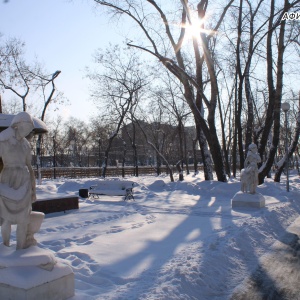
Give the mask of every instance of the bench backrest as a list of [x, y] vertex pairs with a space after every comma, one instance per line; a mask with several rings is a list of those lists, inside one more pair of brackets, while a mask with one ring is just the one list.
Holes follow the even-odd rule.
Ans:
[[124, 190], [128, 188], [132, 188], [134, 183], [131, 181], [100, 181], [97, 185], [93, 186], [92, 189], [99, 190], [104, 190], [111, 189], [111, 190], [115, 189], [119, 189]]

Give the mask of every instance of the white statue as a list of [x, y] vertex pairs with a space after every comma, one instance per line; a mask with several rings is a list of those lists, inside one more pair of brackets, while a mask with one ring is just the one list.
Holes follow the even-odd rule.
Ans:
[[[31, 164], [31, 150], [30, 145], [26, 137], [31, 133], [34, 128], [33, 121], [30, 115], [25, 112], [21, 112], [14, 117], [11, 123], [10, 127], [0, 133], [0, 155], [2, 158], [4, 166], [0, 176], [0, 219], [2, 239], [5, 246], [10, 246], [11, 225], [17, 224], [16, 237], [17, 242], [16, 249], [23, 249], [36, 244], [33, 234], [37, 231], [36, 227], [40, 227], [42, 221], [44, 217], [42, 213], [31, 212], [32, 208], [32, 202], [36, 200], [35, 176]], [[30, 222], [36, 222], [40, 224], [29, 226]]]
[[261, 161], [260, 155], [258, 153], [256, 144], [252, 143], [253, 144], [250, 144], [248, 150], [249, 148], [245, 162], [245, 168], [241, 170], [241, 188], [242, 192], [250, 192], [251, 194], [255, 194], [256, 192], [256, 188], [258, 184], [258, 170], [257, 163], [260, 163]]

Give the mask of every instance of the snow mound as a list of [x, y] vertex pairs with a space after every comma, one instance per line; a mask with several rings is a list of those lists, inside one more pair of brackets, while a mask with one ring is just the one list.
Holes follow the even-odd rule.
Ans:
[[162, 179], [158, 180], [157, 180], [153, 182], [153, 183], [148, 186], [149, 189], [154, 190], [160, 190], [161, 188], [165, 188], [166, 186], [166, 182], [165, 184], [164, 180], [160, 180]]

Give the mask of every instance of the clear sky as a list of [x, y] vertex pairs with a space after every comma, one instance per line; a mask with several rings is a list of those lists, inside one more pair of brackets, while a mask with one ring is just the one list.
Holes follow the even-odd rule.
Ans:
[[29, 63], [36, 55], [50, 73], [60, 70], [62, 71], [56, 81], [58, 87], [70, 101], [70, 105], [62, 108], [58, 113], [79, 118], [85, 121], [92, 115], [96, 113], [92, 103], [89, 99], [89, 93], [88, 89], [89, 81], [84, 78], [84, 68], [92, 63], [92, 55], [97, 48], [104, 48], [110, 43], [119, 43], [123, 41], [123, 37], [126, 29], [122, 25], [122, 34], [120, 28], [118, 29], [115, 23], [109, 22], [109, 18], [102, 12], [96, 9], [94, 2], [90, 0], [10, 0], [7, 4], [0, 0], [0, 31], [4, 36], [4, 38], [15, 37], [22, 39], [26, 44], [26, 54]]

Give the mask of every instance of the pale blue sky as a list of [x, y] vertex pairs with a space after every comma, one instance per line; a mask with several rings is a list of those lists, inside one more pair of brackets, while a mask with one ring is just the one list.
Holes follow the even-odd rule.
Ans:
[[85, 120], [95, 113], [92, 102], [89, 101], [88, 80], [83, 78], [84, 74], [84, 68], [92, 63], [92, 54], [98, 48], [105, 48], [108, 43], [119, 43], [123, 41], [123, 35], [126, 34], [126, 28], [122, 23], [122, 34], [115, 23], [109, 22], [109, 18], [95, 8], [93, 1], [89, 0], [10, 0], [5, 4], [0, 0], [0, 31], [4, 36], [4, 38], [13, 37], [21, 38], [26, 44], [26, 54], [29, 60], [37, 56], [39, 61], [43, 62], [47, 70], [51, 73], [61, 69], [62, 72], [57, 80], [57, 85], [60, 89], [70, 101], [71, 105], [66, 107], [59, 112]]

